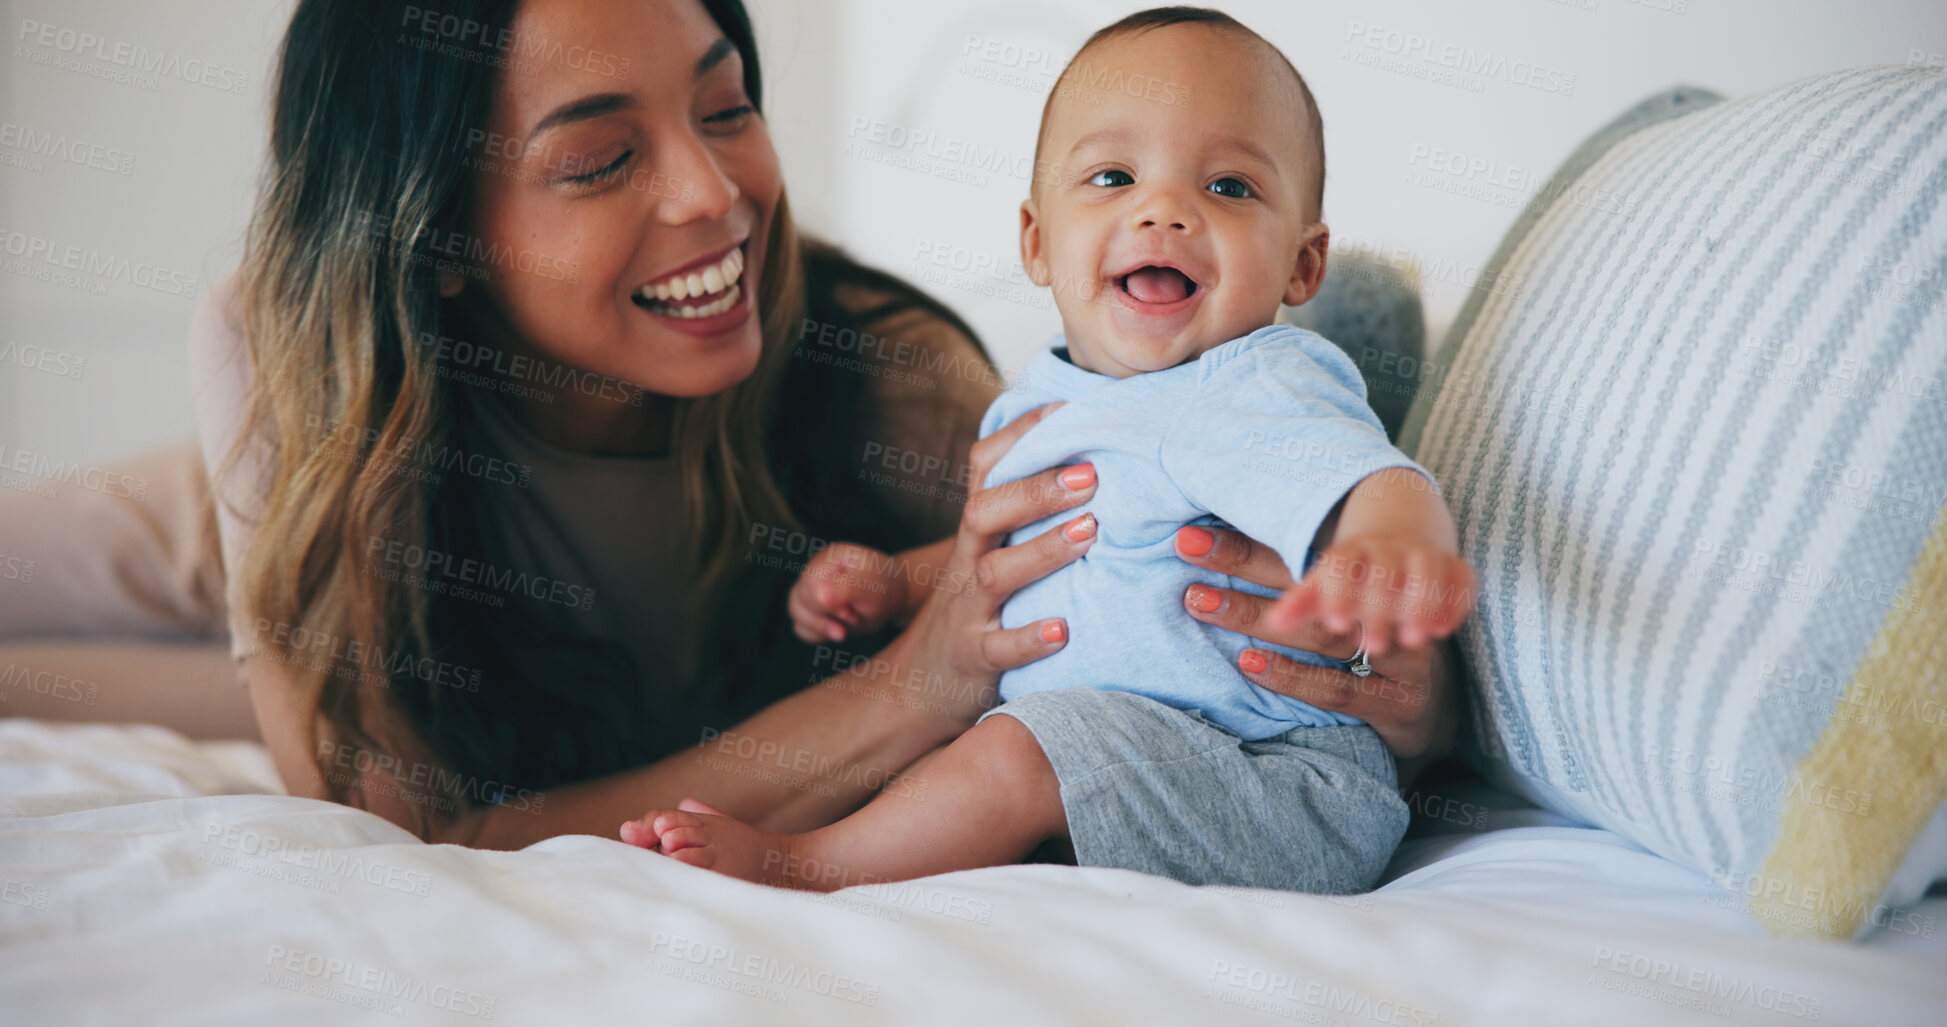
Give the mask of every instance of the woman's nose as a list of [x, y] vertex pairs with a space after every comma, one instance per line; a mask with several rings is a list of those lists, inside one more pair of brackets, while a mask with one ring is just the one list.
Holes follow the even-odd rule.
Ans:
[[680, 225], [695, 220], [715, 220], [727, 216], [742, 192], [719, 162], [715, 154], [699, 139], [691, 136], [664, 165], [665, 180], [660, 190], [651, 190], [659, 196], [657, 211], [659, 220], [670, 225]]

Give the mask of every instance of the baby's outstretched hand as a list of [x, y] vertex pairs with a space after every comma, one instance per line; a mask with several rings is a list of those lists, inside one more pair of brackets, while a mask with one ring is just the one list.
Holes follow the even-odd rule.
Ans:
[[1470, 567], [1460, 557], [1412, 536], [1371, 534], [1340, 540], [1322, 553], [1302, 580], [1279, 599], [1266, 615], [1272, 627], [1288, 631], [1314, 617], [1333, 633], [1345, 633], [1360, 625], [1368, 655], [1377, 656], [1397, 645], [1414, 649], [1455, 632], [1473, 607], [1475, 579]]
[[853, 632], [868, 633], [885, 625], [906, 606], [909, 584], [897, 558], [855, 543], [837, 542], [824, 547], [807, 564], [789, 596], [788, 605], [797, 637], [808, 643], [839, 642]]

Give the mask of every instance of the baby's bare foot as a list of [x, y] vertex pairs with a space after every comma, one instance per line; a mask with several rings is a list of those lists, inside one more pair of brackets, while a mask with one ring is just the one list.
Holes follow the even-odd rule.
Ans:
[[620, 835], [624, 842], [653, 850], [690, 865], [758, 883], [791, 888], [785, 869], [792, 864], [793, 836], [766, 831], [744, 823], [694, 799], [684, 799], [675, 810], [654, 810], [621, 826]]

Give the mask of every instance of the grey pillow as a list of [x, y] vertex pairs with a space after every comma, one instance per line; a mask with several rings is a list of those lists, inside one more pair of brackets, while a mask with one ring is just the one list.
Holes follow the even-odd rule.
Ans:
[[1317, 332], [1343, 349], [1356, 362], [1368, 386], [1368, 402], [1392, 439], [1397, 442], [1414, 394], [1415, 382], [1398, 374], [1399, 367], [1414, 368], [1424, 361], [1425, 325], [1421, 300], [1416, 284], [1388, 265], [1363, 253], [1329, 257], [1326, 277], [1315, 297], [1301, 307], [1285, 309], [1284, 321]]

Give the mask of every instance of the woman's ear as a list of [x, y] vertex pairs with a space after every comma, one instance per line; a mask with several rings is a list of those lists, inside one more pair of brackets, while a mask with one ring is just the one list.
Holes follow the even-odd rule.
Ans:
[[1051, 280], [1042, 246], [1035, 200], [1031, 196], [1021, 204], [1021, 255], [1024, 269], [1031, 281], [1038, 286], [1047, 287]]
[[1329, 244], [1329, 227], [1320, 221], [1307, 227], [1302, 235], [1293, 270], [1283, 301], [1285, 306], [1297, 307], [1313, 298], [1321, 286], [1326, 273]]
[[438, 289], [441, 297], [449, 299], [458, 295], [464, 287], [465, 278], [458, 273], [441, 269], [437, 274]]

